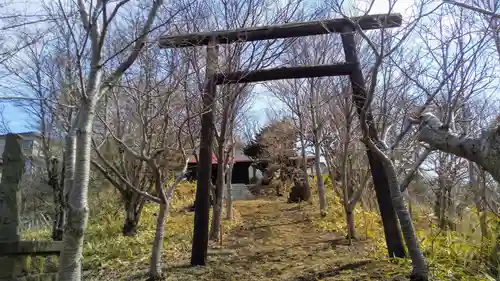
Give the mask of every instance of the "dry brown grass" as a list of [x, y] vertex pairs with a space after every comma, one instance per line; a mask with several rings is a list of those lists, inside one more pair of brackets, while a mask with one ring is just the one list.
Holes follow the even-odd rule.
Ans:
[[[184, 247], [177, 252], [174, 261], [169, 253], [166, 257], [167, 265], [166, 280], [290, 280], [294, 281], [327, 280], [406, 280], [401, 272], [409, 272], [407, 267], [383, 261], [371, 259], [373, 248], [369, 241], [357, 241], [349, 247], [346, 240], [339, 234], [317, 228], [312, 220], [320, 216], [311, 204], [288, 204], [280, 200], [256, 200], [254, 201], [235, 201], [235, 208], [239, 214], [241, 224], [224, 234], [222, 246], [218, 244], [210, 246], [208, 263], [206, 267], [193, 268], [189, 266], [189, 247]], [[99, 270], [93, 270], [87, 274], [87, 280], [146, 280], [147, 261]]]

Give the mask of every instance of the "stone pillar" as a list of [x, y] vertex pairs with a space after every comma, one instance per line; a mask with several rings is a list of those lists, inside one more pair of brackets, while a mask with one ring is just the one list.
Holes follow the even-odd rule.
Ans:
[[[9, 134], [6, 136], [5, 147], [2, 156], [3, 163], [2, 167], [3, 169], [0, 187], [0, 242], [16, 243], [20, 241], [20, 231], [19, 231], [21, 204], [21, 183], [25, 170], [25, 159], [22, 148], [22, 137], [16, 134]], [[22, 269], [25, 258], [21, 257], [0, 257], [0, 280], [13, 280], [19, 274]]]

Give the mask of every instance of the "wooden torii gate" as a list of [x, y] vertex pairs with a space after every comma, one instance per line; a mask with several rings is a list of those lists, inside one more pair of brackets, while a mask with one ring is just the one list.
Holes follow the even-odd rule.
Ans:
[[[164, 36], [159, 39], [159, 48], [176, 48], [200, 46], [207, 45], [207, 60], [204, 93], [202, 100], [203, 106], [203, 113], [201, 119], [201, 133], [196, 195], [196, 207], [194, 221], [194, 232], [191, 261], [191, 265], [205, 265], [206, 261], [208, 242], [209, 218], [209, 188], [211, 173], [211, 164], [213, 132], [213, 102], [216, 97], [216, 86], [223, 84], [246, 83], [285, 79], [305, 78], [349, 75], [353, 91], [353, 99], [359, 115], [365, 103], [366, 97], [365, 83], [355, 45], [354, 33], [357, 28], [364, 30], [398, 27], [402, 25], [402, 16], [398, 14], [378, 14], [346, 19], [339, 19], [294, 23], [211, 32], [195, 33], [172, 36]], [[341, 33], [346, 62], [327, 65], [303, 66], [222, 73], [217, 72], [218, 58], [218, 45], [234, 43], [308, 36], [326, 34], [334, 32]], [[369, 161], [385, 232], [386, 241], [390, 256], [403, 257], [405, 253], [395, 211], [392, 203], [386, 175], [380, 160], [376, 154], [367, 149], [367, 153]], [[369, 135], [375, 142], [379, 139], [373, 123], [372, 113], [368, 111], [366, 118], [369, 128]]]

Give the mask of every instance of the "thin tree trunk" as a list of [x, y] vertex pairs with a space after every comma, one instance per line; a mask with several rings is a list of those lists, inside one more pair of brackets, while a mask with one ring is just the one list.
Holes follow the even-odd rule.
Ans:
[[[305, 144], [305, 139], [303, 134], [304, 132], [304, 127], [303, 123], [302, 116], [299, 111], [298, 118], [300, 134], [301, 153], [302, 159], [302, 170], [304, 174], [305, 179], [304, 180], [306, 191], [307, 194], [310, 194], [311, 191], [310, 186], [307, 167], [306, 149]], [[308, 199], [311, 196], [307, 196]]]
[[310, 187], [308, 174], [307, 167], [307, 162], [306, 153], [305, 142], [303, 134], [302, 135], [303, 129], [302, 122], [303, 121], [299, 120], [300, 128], [301, 131], [300, 136], [301, 149], [302, 163], [302, 170], [304, 174], [304, 183], [306, 191], [306, 197], [309, 202], [310, 199], [311, 189]]
[[442, 229], [446, 229], [446, 189], [445, 185], [446, 185], [445, 181], [446, 180], [441, 178], [439, 188], [440, 188], [438, 200], [439, 200], [439, 210], [438, 208], [439, 214], [438, 213], [439, 222], [439, 227]]
[[126, 191], [127, 194], [124, 197], [125, 219], [124, 224], [122, 230], [122, 235], [129, 237], [136, 235], [141, 213], [145, 203], [144, 199], [140, 195], [135, 192], [131, 191]]
[[317, 182], [318, 194], [319, 198], [320, 212], [323, 217], [327, 215], [327, 202], [324, 187], [324, 183], [320, 169], [320, 139], [321, 129], [318, 123], [317, 112], [319, 109], [319, 104], [317, 100], [317, 92], [314, 87], [314, 79], [308, 79], [310, 86], [310, 100], [309, 105], [311, 117], [313, 131], [313, 135], [315, 159], [315, 166]]
[[477, 203], [477, 208], [480, 213], [480, 226], [482, 238], [483, 241], [488, 241], [489, 237], [489, 234], [487, 222], [487, 213], [485, 209], [486, 201], [486, 188], [487, 190], [486, 181], [486, 175], [484, 170], [481, 170], [481, 189], [476, 191], [479, 193], [479, 197], [480, 199], [476, 201]]
[[403, 195], [406, 199], [408, 206], [408, 210], [410, 217], [411, 220], [413, 215], [413, 210], [412, 206], [413, 206], [409, 191], [407, 188], [404, 192], [402, 192]]
[[52, 239], [55, 241], [62, 241], [63, 237], [64, 221], [65, 214], [63, 185], [61, 184], [60, 173], [60, 167], [59, 162], [55, 157], [48, 162], [51, 164], [49, 176], [49, 182], [51, 187], [53, 191], [53, 197], [55, 208], [52, 231]]
[[227, 199], [226, 212], [226, 220], [232, 220], [233, 215], [232, 210], [233, 203], [232, 196], [232, 175], [234, 164], [235, 149], [234, 140], [233, 141], [232, 150], [231, 154], [232, 160], [230, 163], [229, 168], [227, 174], [227, 180], [226, 184], [227, 190], [226, 201]]
[[488, 266], [490, 274], [497, 280], [500, 280], [500, 221], [497, 221], [496, 228], [496, 240], [489, 259], [489, 266]]
[[[344, 143], [342, 159], [343, 176], [342, 177], [343, 192], [342, 193], [344, 208], [346, 215], [347, 237], [350, 245], [352, 241], [353, 236], [351, 230], [354, 228], [352, 224], [354, 223], [352, 215], [352, 209], [349, 213], [349, 192], [350, 176], [350, 172], [348, 166], [348, 152], [349, 138], [349, 134], [347, 131], [344, 137]], [[349, 126], [346, 126], [346, 132], [349, 128]]]
[[[354, 228], [355, 230], [354, 221], [353, 206], [351, 206], [349, 198], [350, 198], [352, 189], [350, 185], [352, 184], [351, 174], [352, 170], [352, 165], [349, 165], [349, 155], [348, 157], [351, 132], [351, 123], [349, 118], [350, 114], [346, 109], [344, 113], [346, 120], [344, 131], [344, 139], [342, 155], [342, 160], [343, 178], [342, 176], [343, 194], [344, 210], [346, 214], [347, 237], [350, 245], [354, 236]], [[349, 100], [345, 99], [345, 106], [347, 107]]]
[[[63, 237], [64, 247], [60, 257], [59, 276], [59, 281], [78, 281], [82, 280], [82, 261], [84, 234], [87, 225], [88, 217], [88, 193], [90, 165], [92, 122], [94, 115], [92, 105], [84, 104], [80, 107], [75, 129], [76, 141], [71, 143], [67, 151], [74, 151], [74, 155], [68, 155], [68, 164], [66, 172], [68, 175], [68, 180], [74, 177], [72, 186], [68, 193], [67, 206], [68, 208], [66, 230]], [[74, 158], [74, 175], [71, 164]]]
[[159, 213], [158, 213], [156, 230], [151, 255], [149, 274], [149, 280], [159, 280], [163, 278], [162, 263], [162, 255], [165, 230], [165, 221], [168, 214], [172, 196], [175, 189], [186, 173], [189, 161], [189, 156], [186, 160], [182, 173], [175, 179], [173, 184], [168, 189], [166, 194], [164, 190], [164, 178], [161, 174], [156, 160], [149, 159], [148, 164], [153, 171], [154, 175], [156, 192], [160, 200]]
[[151, 253], [150, 267], [149, 274], [149, 280], [159, 280], [163, 277], [162, 266], [162, 257], [163, 245], [165, 230], [165, 221], [168, 211], [169, 204], [169, 200], [167, 197], [163, 188], [163, 183], [161, 175], [158, 167], [154, 160], [153, 159], [149, 165], [153, 170], [155, 184], [155, 188], [157, 195], [160, 199], [159, 210], [157, 221], [155, 236]]
[[167, 204], [159, 204], [159, 211], [157, 219], [156, 229], [155, 236], [152, 249], [150, 265], [149, 280], [158, 280], [162, 278], [162, 273], [161, 256], [163, 248], [163, 244], [165, 229], [165, 222], [166, 216], [168, 212], [167, 209], [168, 209]]
[[353, 208], [351, 205], [352, 204], [347, 204], [346, 209], [346, 215], [348, 238], [349, 245], [351, 245], [353, 239], [356, 239], [356, 235], [355, 224]]
[[215, 202], [213, 208], [211, 227], [209, 239], [213, 241], [218, 241], [219, 237], [222, 212], [223, 193], [224, 181], [224, 167], [224, 139], [219, 139], [218, 153], [217, 158], [217, 175], [215, 193]]
[[323, 217], [327, 215], [327, 207], [328, 209], [323, 179], [320, 167], [320, 147], [317, 137], [314, 145], [315, 147], [315, 165], [317, 181], [317, 185], [319, 198], [321, 217], [322, 215]]

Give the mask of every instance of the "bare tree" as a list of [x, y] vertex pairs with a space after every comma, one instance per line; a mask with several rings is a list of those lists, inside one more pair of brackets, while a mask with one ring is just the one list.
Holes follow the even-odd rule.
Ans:
[[[413, 266], [413, 270], [412, 275], [414, 280], [427, 280], [427, 268], [425, 260], [419, 247], [418, 243], [410, 216], [405, 206], [401, 191], [405, 189], [398, 180], [396, 169], [389, 155], [399, 143], [409, 128], [409, 124], [407, 123], [400, 134], [395, 139], [395, 143], [389, 145], [375, 141], [369, 134], [369, 128], [366, 122], [370, 120], [370, 106], [374, 98], [374, 93], [376, 88], [378, 71], [380, 67], [383, 63], [383, 59], [391, 56], [411, 33], [407, 33], [398, 42], [390, 41], [379, 41], [380, 47], [377, 47], [370, 38], [361, 31], [359, 31], [369, 43], [376, 57], [376, 62], [373, 68], [370, 79], [370, 85], [368, 88], [366, 102], [361, 111], [361, 122], [364, 142], [379, 156], [386, 170], [392, 199], [396, 209], [405, 241], [409, 251]], [[442, 90], [444, 85], [457, 74], [449, 70], [450, 66], [455, 70], [464, 63], [464, 58], [475, 59], [478, 52], [482, 46], [480, 39], [479, 43], [460, 49], [457, 55], [450, 60], [450, 64], [446, 68], [438, 67], [437, 77], [438, 77], [437, 89], [433, 92], [428, 92], [430, 91], [417, 82], [417, 86], [422, 90], [427, 93], [427, 99], [424, 104], [427, 105], [431, 103], [439, 92]], [[456, 38], [462, 38], [460, 25], [452, 40]], [[447, 114], [447, 119], [451, 119], [451, 115]], [[445, 56], [444, 61], [449, 59]], [[413, 25], [412, 30], [417, 26]], [[407, 183], [407, 179], [402, 182]], [[460, 46], [460, 39], [458, 43]]]
[[[148, 7], [144, 22], [140, 26], [130, 42], [124, 45], [122, 51], [130, 50], [128, 56], [119, 62], [116, 67], [110, 67], [109, 61], [114, 59], [114, 54], [108, 55], [104, 47], [109, 40], [109, 30], [117, 25], [122, 14], [129, 1], [123, 1], [117, 5], [102, 1], [98, 1], [89, 5], [81, 1], [65, 4], [60, 1], [47, 7], [57, 26], [69, 32], [72, 49], [77, 58], [75, 69], [78, 73], [78, 81], [75, 93], [78, 97], [78, 110], [71, 122], [67, 136], [65, 164], [65, 189], [68, 193], [67, 207], [68, 211], [68, 217], [64, 239], [64, 249], [61, 254], [61, 259], [59, 275], [59, 280], [81, 280], [81, 258], [83, 246], [83, 238], [88, 218], [88, 192], [93, 122], [99, 101], [113, 88], [115, 84], [127, 69], [132, 65], [144, 46], [163, 1], [153, 1]], [[140, 19], [145, 15], [140, 13]], [[79, 15], [78, 19], [73, 15]]]
[[343, 201], [347, 224], [347, 237], [350, 244], [352, 239], [356, 239], [356, 232], [354, 222], [354, 208], [359, 201], [368, 183], [369, 175], [369, 169], [362, 169], [366, 164], [366, 160], [362, 157], [363, 149], [359, 147], [358, 142], [355, 142], [359, 126], [355, 119], [356, 114], [354, 105], [351, 99], [351, 93], [347, 89], [346, 81], [342, 81], [337, 87], [332, 87], [337, 96], [332, 98], [327, 105], [325, 115], [329, 115], [329, 120], [324, 128], [330, 132], [326, 137], [322, 143], [322, 148], [328, 165], [331, 182], [341, 181], [342, 185], [341, 189], [335, 188], [337, 194]]

